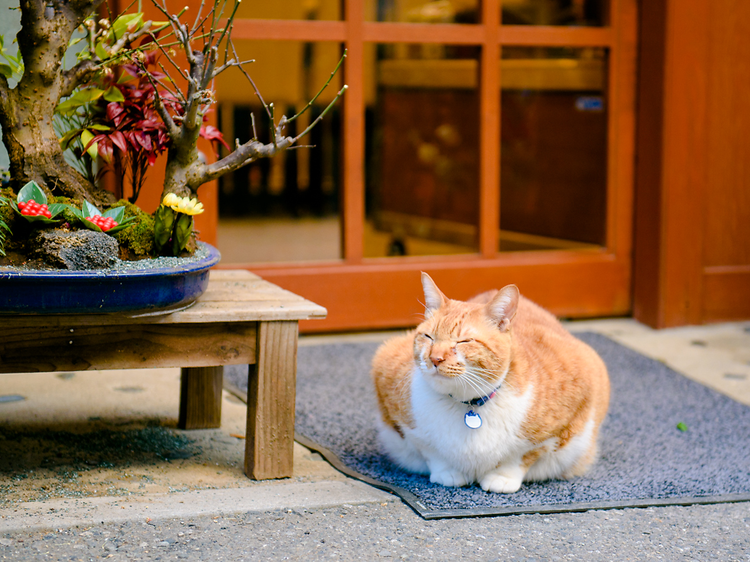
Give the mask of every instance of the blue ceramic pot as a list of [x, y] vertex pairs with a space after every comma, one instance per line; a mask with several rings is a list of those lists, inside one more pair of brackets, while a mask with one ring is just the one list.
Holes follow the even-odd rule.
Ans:
[[142, 268], [136, 261], [132, 269], [73, 271], [66, 270], [42, 271], [0, 270], [0, 313], [31, 314], [59, 314], [144, 313], [173, 310], [183, 308], [197, 299], [207, 289], [209, 269], [220, 261], [219, 251], [208, 244], [198, 243], [207, 255], [198, 259], [176, 259], [177, 265], [166, 267]]

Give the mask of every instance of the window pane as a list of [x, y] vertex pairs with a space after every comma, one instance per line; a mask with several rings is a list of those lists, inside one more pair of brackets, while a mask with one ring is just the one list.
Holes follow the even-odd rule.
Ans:
[[267, 2], [259, 1], [249, 1], [241, 2], [237, 12], [236, 18], [257, 19], [281, 19], [304, 20], [341, 20], [341, 0], [285, 0]]
[[501, 128], [501, 251], [579, 247], [605, 244], [606, 211], [607, 145], [606, 50], [601, 49], [504, 48], [502, 61]]
[[601, 26], [606, 24], [605, 10], [608, 4], [608, 0], [502, 0], [502, 23], [506, 25], [537, 25], [560, 26]]
[[481, 0], [370, 0], [366, 0], [365, 7], [365, 16], [368, 21], [414, 23], [479, 23], [481, 19]]
[[476, 145], [479, 134], [478, 48], [428, 44], [379, 45], [372, 53], [373, 64], [368, 64], [375, 85], [367, 105], [367, 165], [366, 222], [364, 248], [366, 257], [408, 255], [432, 255], [477, 252], [479, 177], [479, 153]]
[[[341, 255], [341, 223], [338, 204], [340, 181], [340, 118], [342, 106], [339, 102], [299, 144], [315, 146], [284, 151], [272, 159], [262, 159], [220, 178], [218, 246], [222, 254], [222, 263], [240, 263], [339, 259]], [[274, 103], [277, 123], [282, 114], [290, 117], [303, 108], [328, 79], [342, 52], [338, 44], [324, 43], [239, 41], [237, 47], [241, 60], [256, 59], [246, 68], [267, 104]], [[246, 79], [237, 69], [220, 74], [217, 80], [219, 119], [223, 133], [230, 145], [235, 138], [244, 143], [255, 136], [264, 143], [270, 140], [269, 119], [259, 99]], [[323, 110], [342, 86], [341, 75], [337, 75], [312, 108], [287, 127], [285, 134], [293, 136], [304, 130]]]

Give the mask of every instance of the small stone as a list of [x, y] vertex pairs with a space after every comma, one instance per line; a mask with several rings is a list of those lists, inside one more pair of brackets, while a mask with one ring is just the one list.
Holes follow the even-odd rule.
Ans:
[[12, 540], [3, 538], [0, 538], [0, 546], [11, 546], [12, 544]]
[[67, 231], [56, 229], [38, 233], [31, 243], [34, 248], [34, 256], [57, 268], [71, 270], [105, 269], [114, 266], [118, 259], [119, 244], [113, 237], [103, 233], [90, 230]]
[[117, 550], [117, 546], [111, 543], [106, 543], [104, 547], [105, 550], [109, 552], [116, 552]]

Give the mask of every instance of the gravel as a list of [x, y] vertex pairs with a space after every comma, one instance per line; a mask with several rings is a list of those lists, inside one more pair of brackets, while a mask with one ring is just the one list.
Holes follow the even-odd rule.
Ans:
[[[199, 243], [195, 252], [192, 256], [186, 257], [171, 257], [167, 256], [131, 261], [124, 261], [117, 258], [112, 266], [108, 268], [101, 268], [94, 270], [99, 274], [146, 271], [163, 268], [175, 268], [188, 265], [206, 258], [209, 254], [209, 250], [205, 244]], [[29, 271], [40, 271], [35, 267], [30, 267], [6, 265], [0, 267], [0, 272]], [[52, 271], [63, 271], [65, 270], [49, 269]]]

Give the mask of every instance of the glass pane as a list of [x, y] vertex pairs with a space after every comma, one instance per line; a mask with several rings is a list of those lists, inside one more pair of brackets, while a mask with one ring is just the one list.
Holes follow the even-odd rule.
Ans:
[[608, 0], [502, 0], [502, 9], [501, 22], [506, 25], [536, 25], [559, 26], [605, 26]]
[[[271, 159], [261, 159], [221, 178], [219, 188], [218, 247], [222, 254], [222, 263], [241, 263], [338, 259], [341, 255], [341, 221], [339, 213], [341, 119], [342, 105], [340, 101], [311, 132], [300, 140], [299, 145], [313, 145], [283, 152]], [[328, 79], [341, 55], [341, 46], [329, 43], [239, 41], [236, 46], [241, 60], [256, 59], [246, 68], [267, 104], [274, 103], [277, 123], [282, 113], [290, 117], [303, 108]], [[234, 69], [217, 77], [217, 93], [221, 128], [229, 144], [236, 138], [242, 143], [255, 136], [263, 142], [270, 142], [269, 119], [259, 99], [246, 79], [238, 70]], [[286, 135], [295, 136], [321, 113], [343, 85], [340, 72], [313, 106], [286, 129]]]
[[365, 18], [369, 21], [415, 23], [479, 23], [481, 19], [481, 0], [366, 0], [365, 7]]
[[373, 63], [365, 65], [375, 86], [367, 101], [366, 144], [366, 217], [364, 251], [366, 257], [470, 253], [477, 252], [479, 177], [479, 131], [478, 48], [428, 44], [394, 44], [377, 46], [372, 52]]
[[341, 0], [284, 0], [268, 2], [257, 1], [241, 2], [237, 12], [236, 18], [251, 19], [272, 19], [295, 20], [342, 20]]
[[501, 236], [500, 249], [504, 251], [533, 249], [568, 248], [604, 245], [606, 232], [607, 144], [606, 50], [599, 48], [569, 49], [535, 48], [504, 48], [502, 61], [501, 128]]

